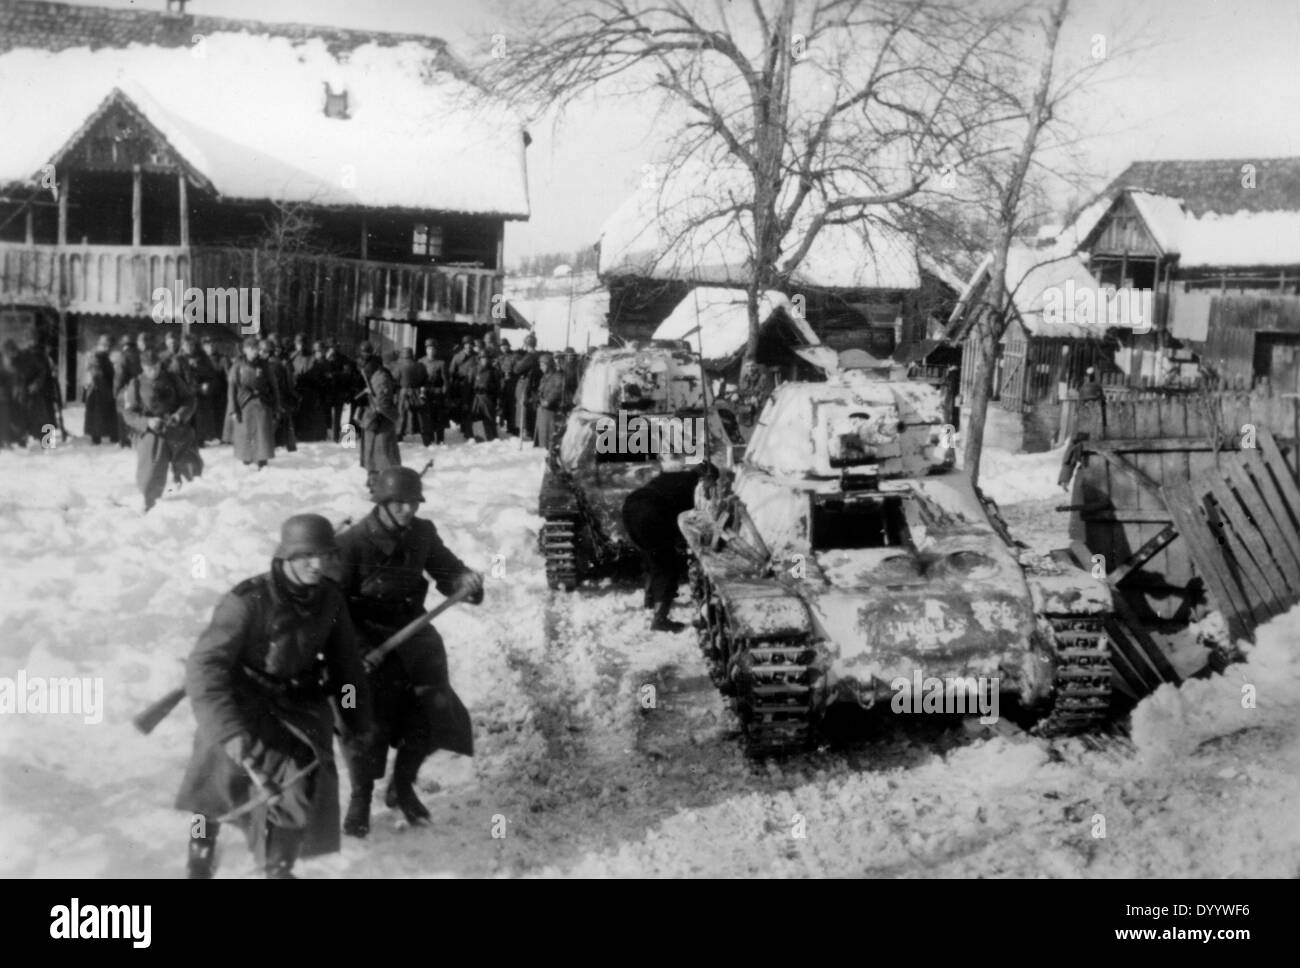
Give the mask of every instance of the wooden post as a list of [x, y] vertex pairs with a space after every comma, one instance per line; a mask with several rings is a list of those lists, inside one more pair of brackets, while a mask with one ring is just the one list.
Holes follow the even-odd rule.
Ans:
[[25, 213], [25, 242], [28, 246], [34, 244], [34, 210], [30, 202]]
[[142, 232], [141, 218], [142, 214], [142, 172], [139, 165], [134, 165], [132, 169], [132, 246], [137, 247], [141, 246]]
[[180, 246], [189, 246], [190, 242], [189, 231], [188, 195], [187, 179], [183, 171], [178, 174], [178, 199], [180, 242]]
[[68, 384], [67, 373], [69, 365], [69, 344], [67, 336], [67, 319], [66, 312], [61, 305], [58, 311], [58, 352], [57, 357], [58, 379], [58, 389], [61, 404], [68, 402]]
[[360, 256], [361, 260], [368, 260], [368, 230], [366, 217], [363, 215], [361, 219]]
[[70, 173], [65, 169], [59, 183], [57, 243], [61, 246], [66, 246], [67, 242], [68, 212], [68, 199], [70, 188]]

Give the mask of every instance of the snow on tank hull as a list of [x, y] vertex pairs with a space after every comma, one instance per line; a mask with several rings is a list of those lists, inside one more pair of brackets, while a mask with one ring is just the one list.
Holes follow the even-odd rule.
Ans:
[[[868, 706], [897, 696], [896, 684], [935, 679], [1014, 696], [1024, 708], [1051, 708], [1068, 691], [1074, 698], [1061, 725], [1071, 728], [1095, 722], [1108, 702], [1109, 673], [1101, 627], [1111, 608], [1109, 588], [1086, 572], [1054, 559], [1025, 564], [994, 527], [984, 501], [937, 444], [938, 427], [915, 385], [831, 383], [781, 386], [764, 414], [730, 492], [679, 519], [692, 554], [692, 588], [701, 609], [701, 642], [716, 684], [735, 699], [751, 753], [780, 751], [810, 743], [829, 704], [846, 700]], [[846, 461], [821, 446], [839, 418], [848, 416], [868, 444]]]
[[575, 404], [549, 457], [539, 499], [539, 515], [544, 519], [540, 539], [551, 589], [573, 590], [588, 574], [633, 558], [636, 550], [628, 538], [621, 516], [625, 498], [666, 468], [658, 456], [664, 446], [688, 462], [708, 456], [718, 463], [741, 439], [733, 416], [726, 407], [705, 407], [705, 391], [698, 359], [679, 341], [653, 341], [594, 351], [575, 397]]

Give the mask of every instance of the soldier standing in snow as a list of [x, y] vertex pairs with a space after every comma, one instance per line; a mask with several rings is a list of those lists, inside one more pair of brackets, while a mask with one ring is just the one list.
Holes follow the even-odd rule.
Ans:
[[533, 441], [535, 434], [536, 388], [540, 378], [539, 354], [536, 349], [537, 343], [536, 337], [530, 333], [523, 341], [523, 356], [514, 363], [513, 374], [516, 379], [515, 387], [516, 423], [520, 437]]
[[706, 460], [686, 470], [663, 472], [629, 495], [622, 508], [622, 517], [630, 539], [641, 553], [645, 572], [644, 607], [655, 609], [651, 629], [657, 631], [680, 632], [685, 626], [668, 618], [681, 574], [678, 545], [680, 534], [677, 521], [679, 514], [694, 507], [696, 489], [703, 479], [707, 484], [717, 480], [717, 469]]
[[238, 819], [267, 878], [291, 878], [296, 858], [335, 852], [340, 848], [338, 777], [332, 750], [335, 711], [348, 736], [371, 729], [371, 709], [365, 673], [348, 609], [337, 587], [324, 579], [327, 561], [339, 552], [331, 524], [317, 514], [299, 514], [285, 521], [269, 572], [242, 582], [218, 602], [207, 630], [201, 635], [187, 663], [186, 686], [198, 725], [189, 766], [174, 805], [203, 820], [191, 823], [188, 870], [191, 877], [212, 877], [219, 816], [255, 800], [265, 800]]
[[259, 356], [259, 342], [254, 336], [247, 336], [243, 344], [244, 358], [233, 363], [228, 378], [228, 393], [229, 409], [233, 420], [232, 437], [235, 458], [247, 466], [256, 461], [259, 469], [263, 468], [274, 455], [276, 421], [280, 407], [274, 380], [265, 363]]
[[422, 425], [423, 431], [422, 441], [426, 447], [435, 442], [442, 444], [445, 438], [445, 430], [448, 422], [447, 411], [448, 374], [446, 362], [440, 358], [436, 342], [431, 339], [425, 341], [426, 356], [420, 361], [426, 372], [425, 396], [426, 406]]
[[98, 339], [95, 351], [87, 358], [86, 378], [83, 390], [83, 401], [85, 405], [84, 433], [91, 438], [92, 444], [98, 445], [102, 437], [108, 437], [113, 444], [118, 442], [118, 416], [113, 389], [115, 368], [110, 358], [111, 340], [107, 334], [102, 334]]
[[294, 417], [299, 401], [293, 389], [293, 382], [288, 365], [282, 357], [277, 342], [270, 338], [264, 338], [259, 345], [261, 356], [275, 385], [278, 408], [275, 423], [275, 445], [293, 453], [297, 450], [294, 429]]
[[397, 434], [398, 413], [396, 401], [396, 382], [389, 370], [380, 364], [380, 358], [372, 353], [362, 359], [362, 375], [365, 381], [365, 404], [358, 414], [360, 463], [367, 471], [367, 488], [373, 487], [376, 476], [387, 468], [401, 465]]
[[400, 360], [396, 367], [396, 376], [398, 384], [398, 408], [399, 414], [397, 434], [399, 441], [410, 435], [420, 435], [423, 440], [429, 435], [423, 428], [425, 410], [424, 401], [427, 373], [423, 365], [415, 360], [413, 349], [405, 346], [401, 351]]
[[548, 353], [542, 353], [539, 359], [541, 376], [537, 391], [537, 406], [535, 420], [535, 442], [546, 451], [549, 451], [553, 436], [558, 426], [564, 402], [565, 382], [565, 375], [555, 367], [553, 357]]
[[193, 429], [190, 422], [196, 403], [194, 394], [178, 376], [164, 369], [158, 354], [148, 350], [141, 358], [142, 372], [126, 385], [120, 401], [125, 420], [134, 432], [137, 458], [137, 483], [144, 497], [144, 511], [149, 511], [164, 491], [169, 465], [178, 480], [190, 480], [202, 473], [202, 461], [197, 451]]
[[[371, 798], [375, 781], [384, 776], [389, 746], [397, 750], [384, 802], [391, 808], [398, 808], [412, 825], [429, 820], [429, 813], [416, 795], [414, 785], [423, 760], [440, 748], [472, 756], [472, 729], [469, 713], [450, 685], [445, 648], [436, 630], [428, 626], [386, 656], [370, 673], [370, 691], [374, 704], [375, 731], [367, 736], [344, 743], [353, 790], [343, 832], [364, 837], [369, 831]], [[444, 596], [466, 591], [471, 604], [482, 603], [483, 579], [446, 548], [431, 521], [415, 517], [423, 497], [420, 475], [411, 468], [395, 467], [380, 473], [372, 496], [377, 505], [370, 515], [341, 535], [340, 583], [365, 652], [369, 651], [423, 612], [429, 574]]]
[[121, 392], [130, 381], [140, 374], [140, 353], [128, 336], [123, 335], [120, 347], [121, 358], [114, 372], [113, 393], [117, 408], [118, 426], [118, 442], [121, 447], [128, 448], [132, 447], [132, 436], [121, 407]]
[[483, 350], [471, 372], [473, 394], [470, 421], [479, 420], [483, 425], [485, 439], [489, 441], [497, 439], [497, 399], [500, 384], [499, 371], [495, 357], [495, 350], [489, 347]]

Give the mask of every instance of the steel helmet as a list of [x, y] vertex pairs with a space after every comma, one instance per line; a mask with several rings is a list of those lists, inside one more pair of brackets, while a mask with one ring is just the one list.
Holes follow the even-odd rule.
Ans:
[[385, 503], [389, 501], [396, 501], [406, 503], [420, 503], [424, 501], [421, 477], [415, 469], [402, 466], [394, 466], [381, 471], [376, 479], [372, 492], [372, 500], [376, 503]]
[[339, 550], [332, 524], [324, 516], [308, 513], [292, 516], [282, 524], [280, 542], [275, 552], [274, 558], [287, 559], [304, 556], [336, 554]]

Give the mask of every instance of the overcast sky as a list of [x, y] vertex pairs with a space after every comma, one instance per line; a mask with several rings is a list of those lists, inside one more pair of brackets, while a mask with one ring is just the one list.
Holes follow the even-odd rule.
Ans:
[[[1300, 0], [1074, 0], [1062, 48], [1076, 52], [1089, 49], [1095, 34], [1105, 33], [1111, 46], [1141, 45], [1149, 49], [1132, 58], [1083, 104], [1082, 125], [1099, 135], [1082, 147], [1090, 168], [1109, 178], [1131, 161], [1156, 158], [1275, 157], [1300, 154]], [[533, 125], [528, 167], [533, 217], [529, 223], [510, 223], [507, 232], [507, 264], [531, 253], [575, 249], [596, 242], [603, 221], [634, 187], [662, 139], [654, 128], [653, 107], [606, 98], [584, 111]], [[511, 25], [480, 0], [191, 0], [189, 13], [432, 34], [468, 55], [476, 36], [498, 32], [509, 35]], [[87, 5], [163, 9], [165, 0], [101, 0]]]

